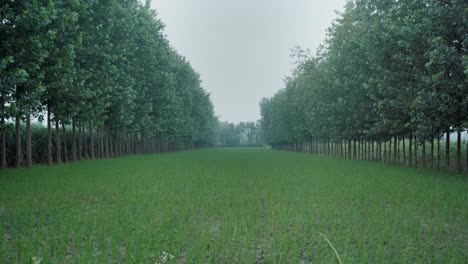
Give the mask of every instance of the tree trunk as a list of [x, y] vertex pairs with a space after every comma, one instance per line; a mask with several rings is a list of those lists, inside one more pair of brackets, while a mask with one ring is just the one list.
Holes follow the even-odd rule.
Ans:
[[76, 126], [75, 121], [76, 120], [72, 119], [72, 161], [76, 161], [77, 157], [76, 153], [77, 149], [76, 144]]
[[340, 157], [343, 158], [344, 151], [343, 146], [343, 139], [340, 139]]
[[112, 139], [113, 145], [113, 157], [118, 157], [120, 156], [121, 148], [121, 133], [116, 131], [115, 136], [111, 137], [113, 140]]
[[89, 149], [90, 147], [90, 152], [91, 160], [94, 160], [95, 158], [95, 149], [94, 138], [92, 126], [91, 124], [89, 127], [90, 144]]
[[82, 127], [83, 135], [83, 139], [84, 153], [84, 157], [85, 159], [89, 159], [89, 152], [88, 147], [89, 149], [88, 143], [88, 139], [86, 133], [86, 126], [85, 123]]
[[403, 134], [402, 141], [402, 145], [403, 159], [403, 163], [406, 167], [406, 154], [405, 141], [405, 137]]
[[357, 158], [355, 159], [359, 160], [362, 159], [361, 155], [362, 151], [361, 146], [361, 141], [359, 138], [357, 141]]
[[434, 163], [434, 138], [431, 138], [430, 145], [430, 149], [431, 147], [430, 152], [431, 152], [430, 157], [430, 168], [433, 169], [434, 165], [433, 167]]
[[101, 157], [101, 139], [100, 141], [101, 135], [101, 131], [99, 127], [97, 127], [96, 130], [96, 141], [97, 139], [96, 146], [97, 144], [96, 149], [96, 159], [100, 159]]
[[[140, 154], [146, 154], [145, 147], [145, 138], [143, 133], [141, 133], [140, 140]], [[293, 150], [297, 152], [297, 147], [296, 143], [294, 144], [295, 150]]]
[[365, 144], [364, 146], [365, 140], [363, 139], [361, 140], [360, 141], [360, 160], [364, 160], [365, 158]]
[[387, 143], [385, 140], [384, 145], [384, 151], [383, 149], [384, 153], [384, 163], [387, 163]]
[[425, 141], [422, 141], [422, 167], [425, 168], [426, 168], [426, 145]]
[[116, 148], [115, 142], [117, 141], [116, 138], [117, 137], [114, 137], [112, 133], [108, 135], [109, 147], [109, 154], [108, 152], [109, 158], [114, 158], [115, 156], [116, 150], [115, 146]]
[[364, 138], [362, 141], [362, 159], [365, 160], [367, 159], [367, 142]]
[[99, 159], [101, 159], [105, 158], [104, 147], [104, 131], [102, 127], [98, 125], [97, 130], [99, 134], [98, 137], [98, 143], [99, 155]]
[[56, 145], [56, 158], [57, 164], [61, 164], [61, 143], [60, 134], [59, 121], [56, 117], [55, 123], [55, 127]]
[[367, 160], [371, 160], [371, 143], [373, 142], [368, 140], [367, 143]]
[[80, 160], [83, 158], [83, 130], [82, 125], [80, 122], [78, 125], [78, 148], [77, 159]]
[[393, 163], [396, 164], [397, 164], [397, 153], [398, 137], [396, 136], [394, 136], [393, 152]]
[[52, 165], [53, 161], [52, 156], [52, 133], [51, 128], [51, 113], [50, 108], [48, 105], [47, 116], [47, 155], [48, 165]]
[[438, 132], [437, 137], [437, 160], [438, 160], [437, 164], [437, 168], [440, 169], [440, 135]]
[[459, 128], [457, 131], [457, 146], [456, 163], [457, 171], [460, 175], [462, 171], [461, 160], [461, 131]]
[[352, 159], [351, 150], [351, 144], [352, 146], [351, 140], [348, 140], [348, 159]]
[[2, 106], [1, 104], [2, 109], [1, 114], [1, 150], [1, 166], [0, 164], [1, 169], [6, 169], [7, 164], [6, 163], [6, 138], [5, 119], [5, 106], [3, 100], [2, 101]]
[[65, 123], [62, 123], [63, 142], [64, 154], [64, 162], [67, 163], [68, 163], [68, 145], [67, 138], [66, 127]]
[[104, 158], [105, 158], [105, 132], [103, 127], [100, 127], [100, 147], [101, 159]]
[[377, 159], [378, 161], [382, 161], [382, 141], [379, 140], [377, 143]]
[[392, 162], [392, 137], [389, 138], [388, 154], [388, 163], [391, 164]]
[[15, 119], [16, 123], [15, 125], [16, 131], [15, 136], [16, 142], [15, 147], [16, 145], [16, 151], [15, 166], [16, 168], [20, 168], [21, 166], [22, 157], [21, 140], [21, 126], [20, 128], [21, 122], [21, 116], [18, 114], [17, 113]]
[[123, 155], [125, 151], [125, 135], [126, 134], [117, 132], [117, 143], [116, 157], [119, 157]]
[[446, 155], [446, 162], [445, 164], [447, 169], [449, 170], [450, 168], [450, 130], [447, 130], [446, 135], [446, 149], [445, 147]]
[[29, 114], [26, 117], [26, 143], [27, 161], [27, 167], [31, 167], [33, 163], [32, 158], [32, 147], [31, 128], [31, 118]]
[[396, 149], [397, 157], [397, 164], [400, 164], [400, 144], [401, 138], [397, 137], [396, 136], [397, 151]]
[[412, 165], [413, 161], [413, 154], [412, 147], [413, 149], [412, 140], [413, 136], [411, 132], [409, 138], [409, 164], [410, 168], [413, 164]]
[[357, 158], [357, 151], [356, 144], [356, 140], [354, 140], [353, 155], [353, 159], [356, 160]]
[[418, 150], [417, 139], [415, 135], [414, 138], [414, 153], [415, 167], [418, 168]]
[[110, 158], [109, 140], [108, 132], [105, 130], [104, 129], [105, 149], [105, 158]]

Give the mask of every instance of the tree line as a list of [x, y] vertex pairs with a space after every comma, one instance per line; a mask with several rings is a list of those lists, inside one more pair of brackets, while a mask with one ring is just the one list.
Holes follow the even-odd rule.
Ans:
[[[464, 152], [461, 136], [468, 126], [468, 44], [466, 2], [461, 0], [403, 0], [397, 1], [375, 0], [354, 0], [347, 3], [344, 11], [328, 30], [326, 41], [313, 57], [305, 50], [297, 49], [294, 54], [297, 60], [294, 70], [285, 82], [285, 88], [276, 93], [272, 98], [265, 98], [260, 102], [261, 112], [261, 124], [266, 142], [279, 149], [324, 153], [346, 158], [384, 161], [390, 163], [426, 167], [443, 167], [462, 172], [463, 166], [468, 167], [468, 145]], [[450, 134], [456, 132], [456, 144], [452, 147]], [[445, 134], [445, 145], [440, 143]], [[462, 155], [466, 156], [466, 161], [462, 162]]]
[[219, 139], [219, 145], [227, 147], [238, 147], [242, 146], [257, 147], [262, 146], [261, 129], [259, 123], [253, 122], [240, 122], [236, 124], [228, 122], [219, 122], [219, 127], [217, 132]]
[[[158, 19], [155, 11], [150, 9], [150, 0], [143, 4], [139, 0], [118, 1], [96, 0], [25, 0], [19, 1], [7, 0], [0, 3], [0, 108], [1, 150], [0, 167], [15, 166], [30, 166], [37, 161], [52, 164], [71, 160], [105, 158], [129, 154], [157, 152], [184, 149], [214, 144], [217, 124], [209, 94], [202, 88], [200, 78], [188, 61], [171, 47], [163, 32], [164, 24]], [[31, 120], [47, 121], [46, 131], [34, 133], [38, 137], [32, 138]]]

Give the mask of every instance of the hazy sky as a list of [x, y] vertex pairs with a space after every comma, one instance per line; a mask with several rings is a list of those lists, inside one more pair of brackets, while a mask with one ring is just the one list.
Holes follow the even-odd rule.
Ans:
[[292, 61], [290, 57], [291, 49], [297, 46], [310, 49], [314, 52], [325, 38], [326, 30], [337, 16], [335, 10], [342, 11], [346, 0], [156, 0], [152, 0], [152, 6], [158, 13], [160, 18], [166, 25], [165, 33], [173, 46], [190, 61], [195, 70], [201, 74], [203, 86], [211, 95], [216, 114], [223, 120], [232, 122], [247, 121], [254, 121], [260, 118], [259, 103], [262, 97], [269, 97], [283, 87], [283, 78], [290, 73]]

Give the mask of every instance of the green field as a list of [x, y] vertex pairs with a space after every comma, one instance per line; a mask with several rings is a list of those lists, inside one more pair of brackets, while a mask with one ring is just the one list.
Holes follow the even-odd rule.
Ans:
[[85, 161], [67, 165], [0, 171], [0, 263], [33, 263], [33, 257], [42, 259], [42, 263], [156, 263], [164, 251], [173, 255], [172, 263], [338, 263], [337, 257], [321, 233], [331, 241], [344, 263], [466, 263], [468, 259], [468, 180], [464, 176], [392, 166], [362, 161], [352, 161], [322, 156], [257, 149], [209, 149], [147, 156], [135, 156], [109, 160]]

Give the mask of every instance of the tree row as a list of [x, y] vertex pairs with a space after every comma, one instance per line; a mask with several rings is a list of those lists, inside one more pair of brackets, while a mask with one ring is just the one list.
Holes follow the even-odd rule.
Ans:
[[[113, 157], [133, 153], [145, 153], [189, 148], [214, 144], [217, 123], [209, 95], [202, 87], [199, 75], [194, 71], [189, 62], [172, 48], [163, 32], [164, 25], [149, 6], [150, 0], [143, 4], [136, 0], [122, 1], [28, 0], [20, 1], [8, 0], [1, 3], [0, 36], [0, 85], [1, 151], [0, 166], [4, 168], [10, 165], [7, 161], [11, 160], [16, 167], [29, 166], [36, 162], [59, 163], [69, 159]], [[47, 123], [46, 141], [33, 138], [31, 130], [31, 119]], [[33, 158], [33, 150], [38, 147], [42, 149], [43, 156]], [[6, 141], [14, 137], [14, 144]]]
[[[286, 79], [284, 88], [270, 98], [261, 100], [261, 124], [265, 140], [274, 147], [286, 149], [334, 154], [343, 157], [381, 160], [413, 166], [434, 166], [435, 154], [440, 161], [440, 140], [445, 138], [444, 158], [436, 165], [461, 172], [464, 166], [468, 167], [468, 153], [462, 153], [462, 134], [468, 126], [468, 42], [466, 10], [466, 2], [459, 0], [405, 0], [397, 1], [375, 0], [356, 0], [347, 2], [345, 10], [329, 29], [326, 40], [315, 56], [299, 49], [295, 52], [297, 62], [291, 76]], [[450, 134], [456, 132], [456, 144], [452, 147]], [[464, 154], [467, 161], [461, 160]]]

